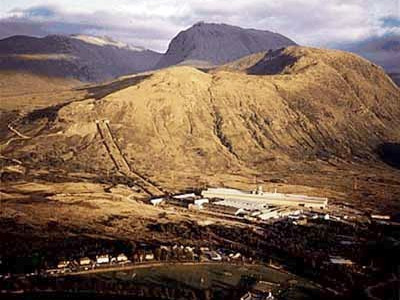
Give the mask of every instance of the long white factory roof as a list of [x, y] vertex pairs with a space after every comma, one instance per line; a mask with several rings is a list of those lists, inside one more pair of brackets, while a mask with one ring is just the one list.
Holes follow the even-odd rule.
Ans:
[[[245, 199], [251, 199], [251, 202], [255, 202], [260, 203], [255, 205], [267, 204], [262, 201], [277, 201], [298, 202], [319, 203], [326, 205], [328, 200], [327, 198], [307, 196], [306, 195], [286, 194], [281, 193], [261, 192], [260, 193], [256, 192], [252, 193], [241, 191], [236, 189], [224, 188], [209, 188], [206, 190], [202, 191], [202, 196], [212, 198], [221, 198], [227, 200], [238, 199], [238, 197], [243, 196], [243, 199], [239, 199], [242, 201]], [[232, 199], [229, 197], [232, 196]]]
[[264, 200], [258, 200], [256, 199], [248, 200], [228, 199], [218, 201], [214, 203], [218, 205], [228, 206], [240, 209], [253, 210], [262, 210], [268, 208], [268, 206], [265, 202]]
[[[268, 192], [264, 192], [261, 194], [267, 198], [273, 197], [271, 198], [291, 198], [295, 199], [314, 200], [324, 200], [328, 198], [326, 198], [309, 196], [304, 195], [292, 194], [276, 193]], [[229, 194], [238, 195], [252, 195], [252, 193], [230, 188], [209, 188], [206, 190], [202, 192], [213, 193]]]

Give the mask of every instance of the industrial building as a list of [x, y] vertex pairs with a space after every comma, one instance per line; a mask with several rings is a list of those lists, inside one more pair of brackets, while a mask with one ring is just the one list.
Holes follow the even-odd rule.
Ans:
[[224, 188], [209, 188], [201, 193], [203, 197], [210, 199], [221, 199], [225, 201], [229, 201], [232, 205], [236, 205], [236, 203], [241, 203], [241, 205], [245, 205], [251, 208], [260, 210], [269, 206], [290, 206], [316, 208], [326, 208], [329, 199], [320, 197], [313, 197], [302, 195], [289, 194], [277, 193], [263, 192], [260, 186], [256, 191], [250, 192], [246, 192], [234, 189]]

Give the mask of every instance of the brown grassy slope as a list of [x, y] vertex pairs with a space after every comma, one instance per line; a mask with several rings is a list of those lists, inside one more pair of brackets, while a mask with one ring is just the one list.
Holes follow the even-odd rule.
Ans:
[[[111, 169], [113, 165], [102, 144], [95, 125], [95, 119], [108, 119], [114, 136], [123, 154], [134, 169], [167, 189], [184, 188], [206, 184], [231, 184], [239, 178], [249, 186], [256, 176], [263, 180], [276, 175], [301, 185], [302, 176], [296, 177], [292, 174], [298, 172], [308, 176], [307, 185], [322, 188], [329, 186], [332, 191], [348, 192], [348, 183], [335, 185], [329, 180], [342, 172], [324, 167], [333, 160], [362, 161], [370, 166], [377, 163], [376, 149], [381, 143], [400, 141], [400, 91], [388, 78], [382, 69], [359, 57], [345, 52], [296, 47], [290, 47], [284, 50], [266, 54], [259, 54], [206, 74], [191, 67], [176, 67], [159, 71], [131, 86], [109, 93], [102, 99], [75, 102], [61, 108], [51, 122], [33, 139], [20, 142], [19, 147], [11, 146], [4, 150], [6, 154], [20, 158], [33, 151], [36, 163], [43, 165], [59, 163], [63, 168], [81, 167], [101, 173]], [[44, 124], [43, 115], [25, 120], [18, 128], [23, 132], [34, 132], [36, 124]], [[327, 182], [319, 182], [322, 172], [330, 172]], [[68, 157], [67, 163], [63, 163], [61, 157]], [[358, 174], [365, 173], [361, 167]], [[228, 179], [230, 175], [237, 179]]]
[[0, 71], [0, 95], [1, 101], [0, 106], [0, 110], [7, 110], [7, 111], [16, 109], [31, 110], [55, 104], [64, 99], [72, 98], [74, 94], [73, 88], [82, 85], [78, 80], [59, 78], [54, 77], [52, 78], [23, 72], [9, 71]]

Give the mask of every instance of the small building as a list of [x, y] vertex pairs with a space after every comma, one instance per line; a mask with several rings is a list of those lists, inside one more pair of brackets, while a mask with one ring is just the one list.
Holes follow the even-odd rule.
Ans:
[[164, 198], [153, 198], [155, 199], [151, 199], [150, 202], [153, 206], [157, 206], [163, 203], [165, 200]]
[[63, 260], [61, 261], [57, 264], [57, 268], [59, 269], [63, 269], [68, 267], [69, 266], [71, 262], [67, 260]]
[[351, 260], [342, 258], [340, 257], [332, 257], [334, 256], [330, 257], [330, 262], [333, 264], [349, 265], [353, 265], [354, 264]]
[[199, 249], [201, 253], [205, 253], [211, 250], [207, 247], [200, 247]]
[[96, 256], [96, 263], [99, 264], [106, 264], [110, 263], [110, 259], [109, 255], [98, 255], [100, 256]]
[[147, 261], [154, 260], [154, 254], [152, 252], [148, 252], [144, 255], [144, 259]]
[[92, 261], [91, 260], [89, 257], [82, 257], [84, 258], [80, 258], [79, 261], [79, 265], [82, 266], [86, 266], [90, 265]]
[[117, 262], [126, 262], [128, 261], [128, 257], [124, 254], [122, 253], [118, 255], [116, 259], [117, 259]]
[[302, 225], [303, 226], [307, 224], [308, 222], [306, 218], [302, 218], [304, 219], [300, 219], [296, 221], [298, 225]]
[[267, 294], [263, 293], [254, 291], [250, 291], [252, 292], [248, 292], [239, 299], [242, 300], [274, 300], [275, 298], [272, 294], [271, 292], [265, 293]]
[[204, 253], [210, 260], [215, 261], [222, 261], [222, 256], [218, 253], [215, 251], [208, 251]]
[[194, 252], [195, 248], [194, 247], [186, 246], [185, 248], [185, 252]]
[[190, 199], [198, 197], [195, 195], [197, 194], [191, 193], [187, 193], [185, 194], [181, 194], [173, 196], [173, 198], [178, 199], [186, 199], [190, 198]]
[[241, 253], [238, 252], [234, 254], [233, 253], [229, 254], [229, 258], [233, 260], [237, 260], [241, 258]]
[[372, 214], [371, 217], [372, 219], [379, 220], [389, 220], [392, 218], [388, 215], [382, 215], [376, 214]]
[[169, 252], [171, 251], [171, 247], [169, 246], [161, 245], [160, 248], [160, 250], [163, 250]]
[[202, 206], [204, 204], [209, 203], [209, 199], [205, 198], [200, 198], [202, 199], [198, 199], [194, 200], [194, 204], [200, 206]]

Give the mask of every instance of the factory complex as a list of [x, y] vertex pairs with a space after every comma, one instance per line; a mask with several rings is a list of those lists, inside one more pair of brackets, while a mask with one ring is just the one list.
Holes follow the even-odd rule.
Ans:
[[303, 195], [287, 194], [279, 193], [263, 192], [261, 185], [258, 189], [250, 193], [234, 189], [220, 188], [209, 188], [206, 190], [202, 191], [202, 196], [208, 198], [215, 198], [229, 200], [232, 204], [234, 200], [238, 205], [243, 204], [243, 206], [247, 206], [254, 208], [262, 208], [266, 206], [291, 206], [315, 208], [325, 208], [328, 203], [328, 198], [312, 197]]
[[151, 199], [150, 202], [154, 205], [160, 205], [165, 204], [182, 207], [207, 213], [223, 215], [229, 217], [241, 218], [253, 221], [266, 221], [270, 219], [289, 218], [297, 220], [303, 211], [303, 208], [323, 210], [328, 204], [328, 198], [311, 197], [302, 195], [263, 192], [262, 187], [258, 187], [255, 191], [249, 192], [228, 188], [209, 188], [200, 192], [200, 195], [193, 193], [182, 194], [166, 197]]

